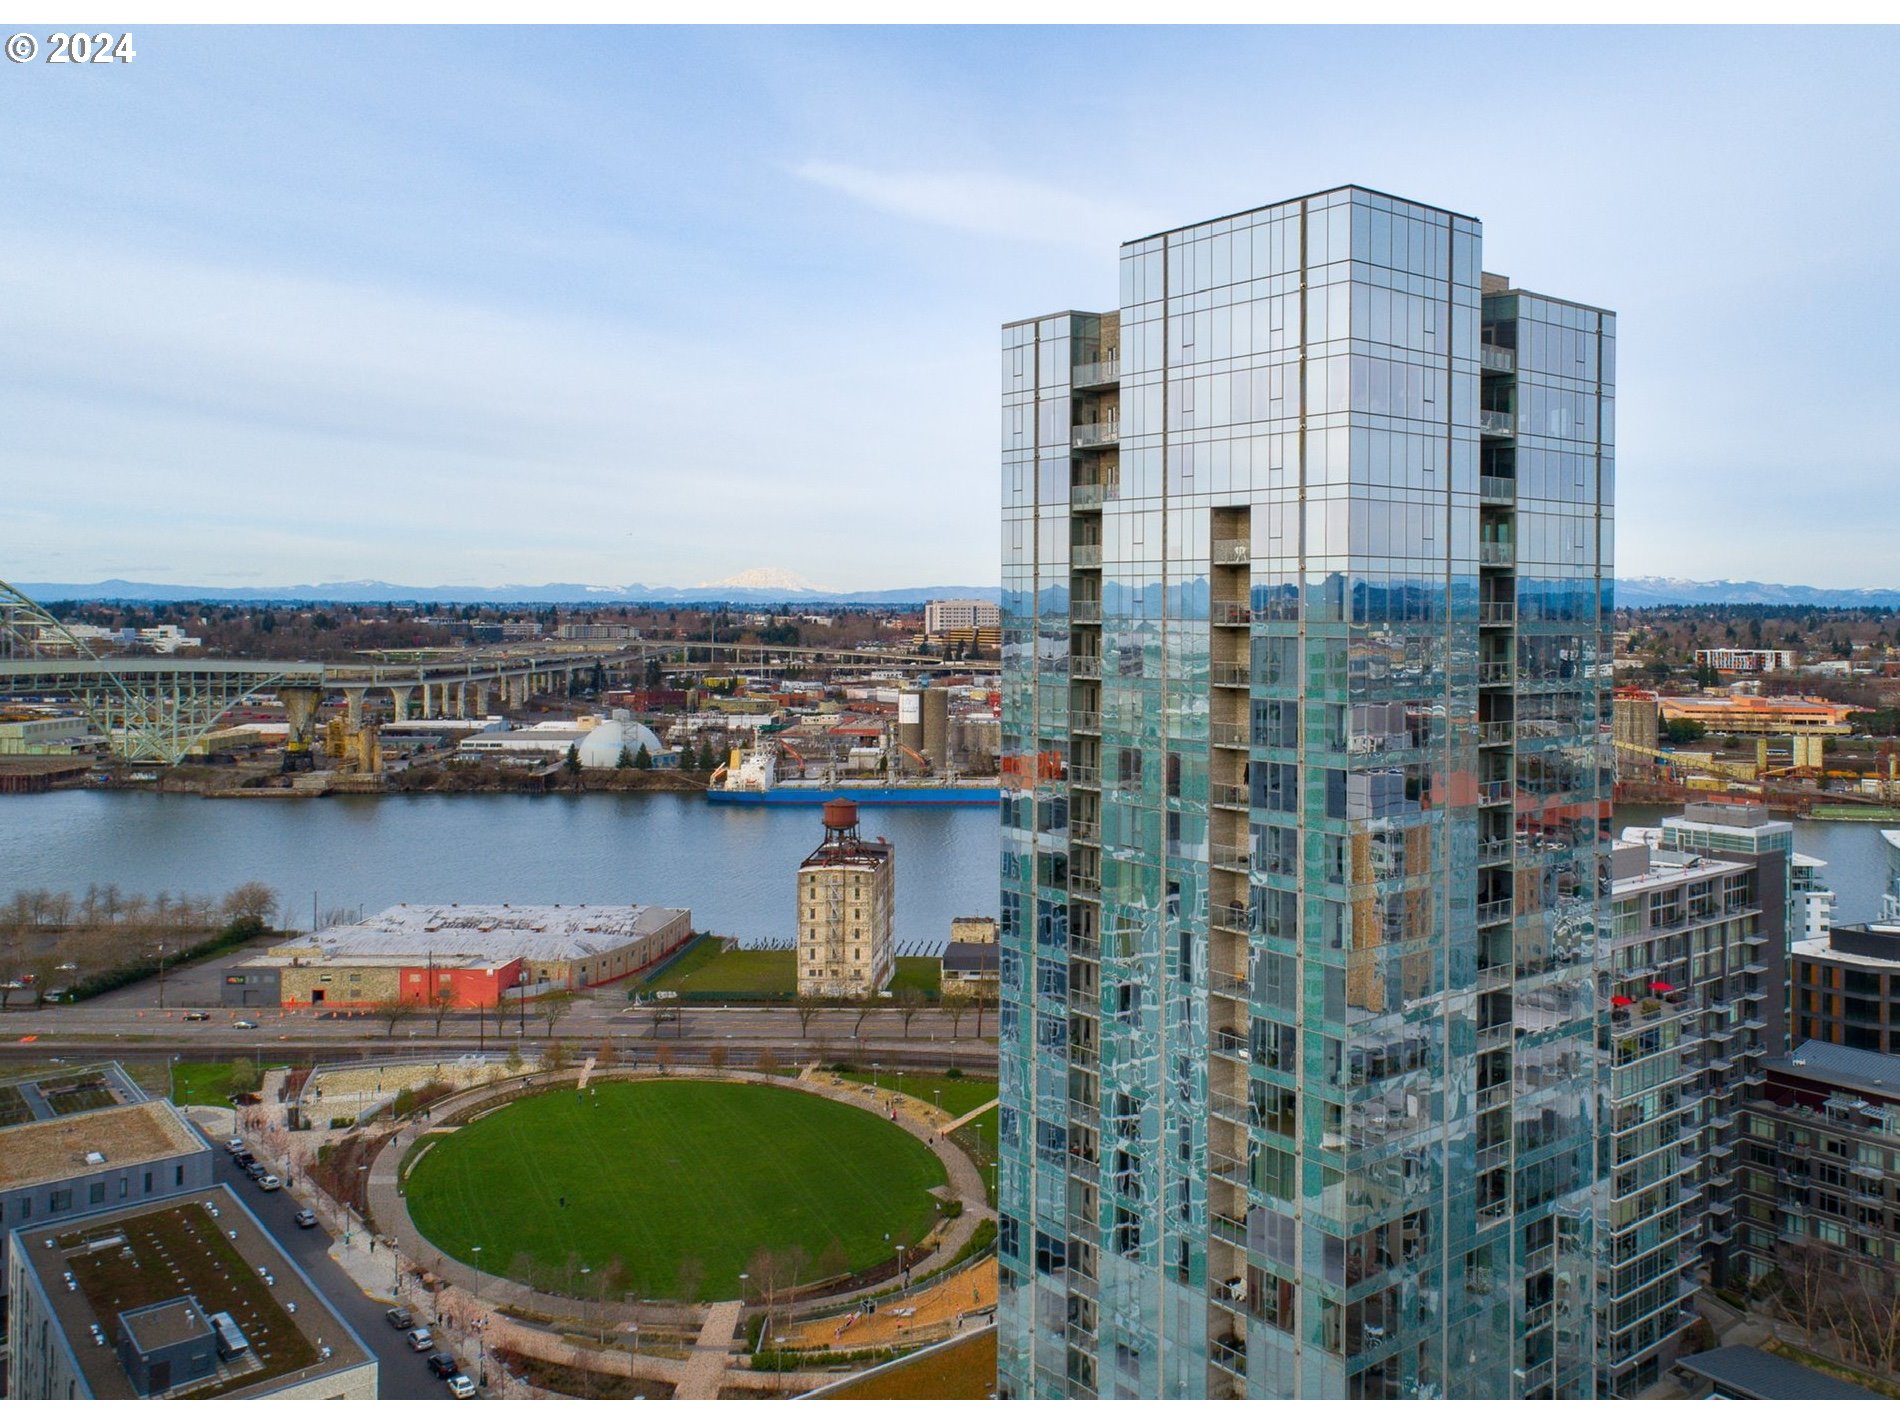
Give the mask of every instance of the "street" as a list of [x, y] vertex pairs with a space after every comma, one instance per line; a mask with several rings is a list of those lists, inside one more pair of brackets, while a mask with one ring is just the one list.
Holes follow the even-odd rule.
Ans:
[[235, 1163], [221, 1145], [216, 1150], [216, 1177], [237, 1195], [275, 1237], [284, 1252], [304, 1272], [379, 1359], [379, 1397], [383, 1399], [450, 1399], [445, 1386], [425, 1366], [426, 1354], [411, 1351], [402, 1334], [386, 1322], [382, 1314], [387, 1304], [365, 1296], [351, 1277], [326, 1255], [332, 1239], [325, 1227], [298, 1228], [293, 1217], [302, 1204], [287, 1191], [263, 1192]]

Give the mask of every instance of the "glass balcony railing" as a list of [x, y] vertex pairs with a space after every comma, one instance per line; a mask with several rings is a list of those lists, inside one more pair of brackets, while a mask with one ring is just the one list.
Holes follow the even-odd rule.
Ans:
[[1217, 600], [1211, 604], [1211, 620], [1216, 625], [1247, 625], [1251, 623], [1251, 608], [1248, 603], [1239, 601]]
[[1250, 735], [1246, 725], [1222, 722], [1213, 722], [1210, 727], [1211, 739], [1215, 744], [1243, 748], [1250, 747]]
[[1098, 544], [1072, 545], [1071, 556], [1072, 566], [1078, 568], [1099, 568], [1102, 561], [1102, 547]]
[[1481, 368], [1488, 372], [1503, 374], [1511, 374], [1516, 372], [1516, 352], [1510, 348], [1488, 344], [1483, 344], [1481, 348]]
[[1071, 505], [1073, 509], [1083, 510], [1100, 509], [1109, 494], [1108, 486], [1084, 484], [1072, 486], [1071, 493]]
[[1480, 498], [1486, 502], [1510, 503], [1515, 501], [1517, 487], [1515, 479], [1495, 476], [1480, 476]]
[[1210, 800], [1214, 806], [1228, 809], [1247, 810], [1250, 804], [1249, 789], [1243, 785], [1214, 783], [1210, 790]]
[[1480, 684], [1504, 684], [1511, 682], [1513, 670], [1512, 664], [1507, 661], [1487, 661], [1479, 665], [1478, 673]]
[[1102, 618], [1102, 605], [1100, 601], [1077, 600], [1071, 603], [1071, 622], [1100, 623]]
[[1503, 565], [1515, 563], [1514, 542], [1497, 540], [1480, 540], [1479, 557], [1481, 563]]
[[1247, 664], [1227, 663], [1216, 663], [1211, 666], [1211, 682], [1216, 686], [1247, 688], [1251, 683], [1250, 670]]
[[1479, 724], [1479, 744], [1488, 746], [1510, 744], [1514, 738], [1515, 723], [1507, 721], [1496, 721]]
[[1514, 802], [1514, 782], [1507, 780], [1483, 782], [1480, 786], [1480, 805], [1506, 805]]
[[1479, 428], [1482, 435], [1507, 438], [1515, 435], [1515, 418], [1513, 413], [1502, 411], [1480, 410], [1478, 417]]
[[1119, 440], [1119, 421], [1084, 422], [1073, 427], [1072, 443], [1075, 448], [1083, 448], [1113, 444]]
[[1076, 655], [1071, 657], [1071, 676], [1075, 678], [1100, 679], [1101, 675], [1099, 657]]
[[1250, 559], [1250, 541], [1241, 539], [1217, 539], [1212, 542], [1212, 559], [1215, 564], [1223, 565], [1248, 563]]
[[1077, 387], [1089, 387], [1110, 384], [1119, 381], [1120, 362], [1118, 358], [1111, 358], [1093, 362], [1079, 363], [1072, 368], [1072, 386]]
[[1479, 606], [1479, 623], [1484, 624], [1507, 624], [1515, 621], [1515, 604], [1509, 601], [1484, 601]]

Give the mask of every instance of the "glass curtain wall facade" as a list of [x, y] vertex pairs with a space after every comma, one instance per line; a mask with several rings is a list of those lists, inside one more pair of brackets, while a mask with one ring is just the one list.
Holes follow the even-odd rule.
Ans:
[[1350, 187], [1124, 244], [1118, 312], [1066, 312], [1006, 326], [1003, 341], [1004, 785], [1000, 1386], [1010, 1396], [1341, 1398], [1584, 1396], [1594, 1391], [1598, 896], [1607, 897], [1608, 782], [1597, 727], [1607, 712], [1613, 317], [1484, 278], [1476, 220]]

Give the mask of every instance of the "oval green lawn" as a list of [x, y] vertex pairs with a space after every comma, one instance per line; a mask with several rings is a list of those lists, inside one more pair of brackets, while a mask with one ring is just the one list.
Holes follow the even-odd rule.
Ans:
[[681, 1080], [599, 1082], [584, 1095], [561, 1089], [516, 1102], [440, 1138], [414, 1163], [406, 1187], [408, 1211], [428, 1241], [456, 1259], [557, 1290], [593, 1296], [581, 1264], [598, 1271], [616, 1257], [626, 1266], [626, 1290], [650, 1299], [679, 1296], [682, 1264], [697, 1263], [697, 1300], [738, 1296], [740, 1276], [760, 1249], [805, 1251], [804, 1280], [826, 1275], [826, 1268], [856, 1271], [891, 1256], [896, 1242], [915, 1243], [937, 1216], [931, 1194], [948, 1176], [930, 1148], [870, 1111], [794, 1090], [758, 1084]]

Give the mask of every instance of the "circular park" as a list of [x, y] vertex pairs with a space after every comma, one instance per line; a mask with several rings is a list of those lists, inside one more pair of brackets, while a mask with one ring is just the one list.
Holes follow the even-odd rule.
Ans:
[[934, 1190], [945, 1186], [945, 1166], [924, 1142], [864, 1106], [766, 1083], [694, 1078], [602, 1079], [583, 1088], [565, 1086], [507, 1102], [454, 1129], [422, 1138], [408, 1166], [405, 1206], [417, 1230], [443, 1253], [480, 1270], [560, 1294], [704, 1302], [758, 1293], [761, 1263], [777, 1289], [862, 1272], [891, 1260], [899, 1244], [918, 1244], [940, 1216]]

